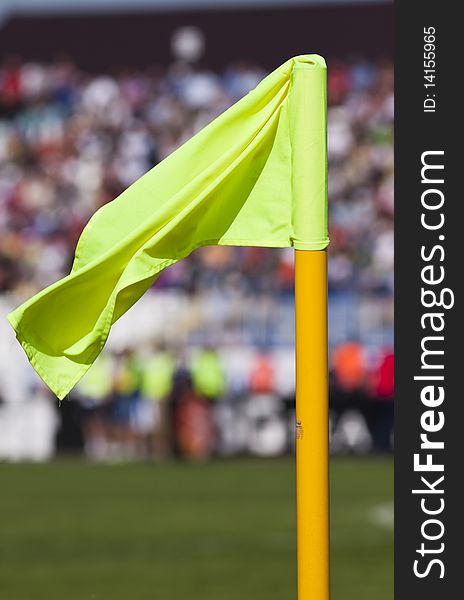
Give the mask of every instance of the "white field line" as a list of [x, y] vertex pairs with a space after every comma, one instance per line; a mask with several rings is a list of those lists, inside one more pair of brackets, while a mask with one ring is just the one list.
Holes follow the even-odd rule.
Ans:
[[384, 528], [393, 529], [394, 525], [394, 508], [392, 502], [385, 503], [379, 504], [371, 508], [368, 514], [368, 517], [371, 522], [376, 525]]

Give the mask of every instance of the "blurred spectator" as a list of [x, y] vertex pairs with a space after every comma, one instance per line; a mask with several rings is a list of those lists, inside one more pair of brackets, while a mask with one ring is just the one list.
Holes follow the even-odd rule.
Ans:
[[89, 370], [85, 378], [80, 381], [72, 394], [82, 406], [84, 412], [82, 425], [84, 433], [84, 450], [87, 456], [94, 459], [107, 458], [109, 437], [108, 426], [109, 417], [108, 404], [112, 390], [113, 365], [111, 354], [103, 352]]
[[332, 368], [337, 388], [345, 394], [359, 393], [365, 384], [367, 373], [366, 357], [364, 348], [359, 342], [348, 342], [339, 346], [332, 352]]
[[216, 400], [221, 399], [225, 391], [225, 381], [223, 369], [217, 351], [210, 346], [202, 349], [193, 357], [192, 366], [192, 374], [193, 386], [196, 392], [208, 400]]
[[249, 389], [252, 394], [273, 394], [275, 390], [275, 370], [273, 365], [271, 356], [267, 353], [261, 352], [255, 358], [251, 366], [249, 381]]
[[164, 345], [160, 344], [142, 363], [141, 394], [143, 401], [149, 404], [153, 413], [153, 420], [151, 436], [151, 453], [154, 459], [165, 459], [170, 453], [170, 439], [172, 434], [169, 417], [168, 400], [173, 388], [173, 378], [176, 366], [175, 357]]
[[391, 348], [386, 348], [381, 352], [371, 379], [370, 396], [373, 402], [370, 407], [371, 411], [371, 416], [370, 420], [373, 440], [376, 450], [383, 452], [388, 452], [392, 446], [392, 436], [394, 416], [393, 396], [394, 394], [394, 356]]
[[116, 355], [112, 379], [113, 386], [111, 402], [111, 437], [113, 454], [119, 458], [131, 458], [140, 453], [139, 440], [139, 424], [137, 418], [138, 412], [141, 372], [138, 357], [130, 350], [126, 350]]

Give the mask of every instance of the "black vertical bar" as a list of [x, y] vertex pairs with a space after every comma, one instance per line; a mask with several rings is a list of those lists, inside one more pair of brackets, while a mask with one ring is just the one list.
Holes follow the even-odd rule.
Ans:
[[[464, 497], [463, 443], [464, 438], [463, 397], [464, 363], [462, 304], [461, 286], [464, 273], [464, 223], [462, 207], [464, 202], [460, 179], [464, 171], [461, 95], [462, 84], [461, 45], [464, 35], [458, 14], [459, 3], [424, 0], [420, 2], [397, 1], [396, 7], [395, 160], [396, 165], [395, 282], [395, 545], [395, 599], [408, 600], [412, 598], [445, 600], [464, 596], [460, 586], [464, 571], [462, 565], [462, 549]], [[422, 465], [428, 460], [443, 467], [443, 471], [414, 471], [414, 454]], [[454, 295], [454, 307], [423, 306], [434, 303], [432, 293], [422, 297], [423, 290], [433, 291], [438, 299], [444, 290], [444, 304], [450, 305]], [[444, 443], [444, 448], [422, 449], [420, 434], [427, 434], [427, 440]], [[443, 350], [444, 354], [425, 354], [421, 342], [429, 350]], [[422, 162], [442, 168], [426, 169], [421, 177]], [[421, 223], [421, 217], [428, 227], [436, 227], [444, 218], [443, 227], [429, 229]], [[436, 313], [433, 322], [438, 331], [433, 330], [431, 317], [423, 316]], [[440, 404], [439, 387], [443, 387], [444, 399]], [[443, 274], [443, 282], [430, 284], [426, 281], [440, 279]], [[423, 360], [434, 368], [421, 368]], [[427, 208], [422, 204], [439, 206], [444, 201], [440, 208]], [[414, 376], [444, 378], [426, 380]]]

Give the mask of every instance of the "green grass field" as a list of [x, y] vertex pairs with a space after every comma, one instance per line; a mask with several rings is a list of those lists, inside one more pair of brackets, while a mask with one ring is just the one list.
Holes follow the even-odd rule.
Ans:
[[[0, 600], [296, 600], [295, 555], [294, 472], [292, 460], [275, 461], [218, 461], [204, 465], [92, 465], [77, 461], [60, 461], [45, 465], [0, 465]], [[331, 471], [332, 584], [333, 600], [391, 600], [393, 596], [391, 499], [393, 470], [391, 461], [386, 459], [333, 459]]]

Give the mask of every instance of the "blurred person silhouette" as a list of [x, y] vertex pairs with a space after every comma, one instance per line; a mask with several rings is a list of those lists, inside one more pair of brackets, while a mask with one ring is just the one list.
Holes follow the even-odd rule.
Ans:
[[374, 442], [374, 449], [381, 453], [391, 451], [392, 447], [392, 437], [394, 417], [394, 406], [393, 402], [394, 394], [394, 354], [391, 348], [387, 347], [382, 349], [376, 365], [370, 376], [368, 383], [368, 392], [371, 399], [371, 405], [370, 426]]
[[226, 392], [226, 379], [224, 370], [220, 356], [216, 348], [210, 343], [204, 345], [198, 352], [194, 353], [191, 364], [193, 385], [194, 389], [198, 395], [206, 400], [204, 410], [209, 413], [209, 418], [214, 424], [214, 435], [217, 439], [217, 429], [219, 425], [218, 401], [224, 400]]
[[21, 84], [21, 62], [18, 56], [10, 55], [4, 58], [1, 71], [0, 84], [0, 107], [8, 114], [9, 110], [12, 110], [16, 108], [20, 105], [22, 93]]
[[244, 407], [250, 433], [246, 449], [254, 455], [263, 456], [276, 456], [284, 453], [288, 445], [288, 436], [287, 407], [285, 401], [276, 393], [275, 368], [272, 356], [266, 347], [261, 347], [255, 355], [251, 362], [248, 381], [249, 395]]
[[211, 403], [198, 393], [193, 386], [190, 378], [187, 378], [176, 408], [175, 417], [175, 439], [177, 456], [189, 460], [198, 461], [202, 461], [211, 457], [215, 449], [216, 435], [216, 428]]
[[110, 440], [110, 434], [108, 426], [109, 416], [109, 404], [112, 388], [113, 362], [111, 354], [107, 352], [102, 352], [85, 376], [76, 386], [75, 397], [83, 409], [83, 420], [82, 424], [84, 436], [84, 452], [90, 458], [99, 460], [108, 458], [108, 444]]
[[191, 362], [193, 369], [189, 369], [185, 355], [180, 357], [178, 368], [174, 374], [172, 391], [169, 397], [169, 410], [172, 432], [171, 445], [173, 453], [176, 457], [191, 460], [204, 460], [210, 457], [215, 450], [216, 434], [215, 420], [211, 401], [224, 391], [224, 381], [221, 370], [218, 376], [219, 361], [213, 348], [204, 348]]
[[261, 349], [253, 358], [250, 369], [248, 386], [251, 393], [256, 394], [273, 394], [275, 390], [275, 367], [273, 363], [272, 357], [266, 349]]
[[116, 354], [114, 363], [112, 397], [111, 406], [112, 458], [119, 459], [132, 459], [139, 455], [140, 447], [136, 423], [141, 376], [141, 371], [139, 361], [133, 349], [126, 349]]
[[365, 401], [365, 386], [367, 375], [367, 358], [365, 350], [361, 343], [357, 341], [351, 341], [341, 344], [334, 348], [331, 355], [331, 365], [333, 389], [332, 400], [332, 407], [338, 417], [347, 409], [355, 408], [362, 409]]
[[152, 457], [158, 460], [166, 458], [170, 453], [170, 439], [172, 435], [169, 416], [168, 400], [173, 390], [173, 379], [176, 365], [174, 354], [163, 341], [153, 345], [151, 353], [141, 364], [141, 396], [143, 401], [150, 409], [152, 417], [151, 425], [146, 431]]
[[226, 387], [225, 375], [218, 352], [212, 345], [206, 345], [193, 355], [191, 365], [192, 379], [194, 390], [206, 399], [211, 401], [220, 400], [225, 393]]

